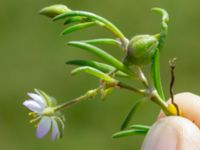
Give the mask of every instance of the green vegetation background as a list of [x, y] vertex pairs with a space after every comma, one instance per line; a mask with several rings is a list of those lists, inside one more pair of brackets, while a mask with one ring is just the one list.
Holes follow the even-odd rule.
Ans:
[[[191, 91], [199, 95], [200, 73], [199, 65], [200, 63], [200, 8], [199, 10], [200, 1], [193, 0], [189, 1], [178, 0], [174, 1], [168, 0], [107, 0], [42, 0], [1, 0], [0, 3], [0, 101], [0, 150], [40, 150], [44, 149], [51, 150], [124, 150], [139, 150], [144, 136], [137, 136], [112, 140], [111, 135], [117, 131], [123, 118], [134, 101], [138, 99], [138, 95], [122, 91], [115, 90], [107, 99], [104, 103], [98, 97], [93, 100], [89, 100], [65, 111], [66, 117], [65, 135], [62, 140], [51, 142], [49, 136], [39, 141], [35, 136], [35, 130], [33, 125], [29, 124], [28, 110], [22, 106], [22, 102], [27, 99], [26, 92], [32, 92], [34, 88], [40, 88], [57, 98], [60, 103], [75, 97], [96, 86], [99, 82], [94, 78], [84, 74], [73, 77], [70, 76], [70, 70], [73, 68], [65, 66], [64, 61], [75, 58], [87, 58], [96, 59], [91, 55], [79, 49], [71, 48], [66, 46], [66, 41], [73, 40], [112, 36], [104, 30], [95, 27], [84, 31], [80, 31], [67, 36], [60, 37], [59, 34], [64, 28], [60, 23], [52, 23], [49, 19], [39, 15], [38, 12], [42, 7], [53, 4], [60, 3], [67, 4], [70, 8], [91, 11], [101, 15], [111, 20], [130, 38], [135, 35], [146, 33], [153, 34], [159, 31], [160, 23], [160, 16], [150, 12], [150, 9], [155, 6], [162, 7], [168, 10], [170, 14], [170, 22], [169, 35], [166, 46], [163, 51], [161, 56], [162, 76], [165, 92], [169, 95], [168, 90], [170, 79], [169, 73], [168, 60], [174, 57], [178, 58], [177, 62], [176, 79], [175, 89], [176, 93], [184, 91]], [[154, 122], [159, 111], [159, 108], [153, 104], [147, 102], [145, 106], [137, 112], [133, 123], [142, 123], [150, 125]], [[108, 51], [120, 59], [122, 53], [117, 49], [107, 47]]]

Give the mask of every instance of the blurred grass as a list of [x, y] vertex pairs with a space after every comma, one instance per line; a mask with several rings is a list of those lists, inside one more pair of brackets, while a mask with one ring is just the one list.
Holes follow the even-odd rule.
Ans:
[[[71, 77], [69, 72], [72, 67], [65, 67], [64, 61], [75, 58], [88, 58], [97, 59], [81, 50], [67, 47], [65, 42], [74, 39], [88, 39], [96, 37], [112, 36], [104, 30], [97, 28], [93, 28], [75, 33], [68, 36], [60, 37], [59, 34], [63, 28], [60, 23], [53, 23], [48, 19], [38, 14], [38, 10], [45, 6], [57, 3], [62, 3], [67, 5], [71, 8], [91, 11], [101, 15], [111, 20], [130, 38], [134, 35], [144, 33], [148, 33], [152, 34], [159, 31], [160, 23], [160, 16], [150, 12], [151, 7], [162, 7], [168, 10], [170, 14], [170, 31], [167, 44], [162, 53], [161, 60], [163, 83], [165, 88], [165, 92], [168, 93], [170, 78], [169, 73], [168, 60], [174, 57], [178, 58], [177, 63], [175, 92], [190, 91], [199, 94], [199, 78], [200, 74], [199, 67], [200, 44], [199, 46], [200, 32], [199, 10], [200, 1], [190, 0], [192, 1], [172, 1], [164, 0], [160, 1], [152, 0], [148, 1], [144, 0], [127, 0], [123, 1], [117, 0], [113, 1], [101, 0], [92, 1], [86, 0], [48, 0], [42, 1], [20, 0], [16, 1], [10, 0], [1, 0], [0, 3], [0, 69], [1, 67], [0, 82], [0, 149], [11, 150], [59, 149], [84, 150], [88, 149], [103, 150], [139, 149], [143, 139], [143, 136], [138, 136], [115, 140], [111, 139], [111, 135], [117, 131], [124, 116], [127, 112], [133, 101], [138, 98], [138, 95], [131, 94], [126, 91], [116, 91], [110, 96], [106, 102], [101, 102], [98, 98], [80, 104], [75, 107], [65, 111], [67, 120], [65, 134], [64, 138], [60, 141], [51, 142], [48, 137], [42, 140], [35, 139], [35, 128], [27, 122], [29, 119], [27, 115], [28, 111], [22, 106], [22, 102], [27, 98], [26, 93], [31, 91], [35, 88], [39, 88], [56, 97], [61, 102], [72, 98], [81, 94], [87, 90], [96, 86], [98, 82], [93, 78], [86, 75], [82, 75]], [[148, 124], [152, 124], [159, 110], [157, 106], [148, 102], [144, 107], [145, 111], [141, 110], [137, 112], [134, 122], [140, 122]], [[117, 50], [107, 50], [119, 58], [121, 53]]]

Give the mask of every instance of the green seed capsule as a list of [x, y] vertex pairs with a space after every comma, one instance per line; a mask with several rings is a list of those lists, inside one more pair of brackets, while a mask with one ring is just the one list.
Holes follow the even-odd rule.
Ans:
[[57, 4], [55, 5], [50, 6], [43, 8], [40, 12], [40, 14], [44, 15], [48, 17], [53, 18], [58, 15], [69, 12], [72, 10], [70, 9], [66, 6], [61, 4]]
[[158, 45], [158, 41], [156, 37], [151, 35], [137, 35], [132, 38], [128, 46], [126, 57], [125, 56], [124, 63], [127, 65], [133, 65], [131, 64], [138, 65], [146, 65], [150, 63]]

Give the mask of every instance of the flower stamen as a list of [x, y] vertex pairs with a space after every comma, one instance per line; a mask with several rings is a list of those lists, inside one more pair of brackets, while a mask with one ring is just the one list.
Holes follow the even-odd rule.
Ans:
[[32, 119], [28, 122], [33, 123], [34, 123], [38, 121], [41, 117], [40, 115], [39, 117]]

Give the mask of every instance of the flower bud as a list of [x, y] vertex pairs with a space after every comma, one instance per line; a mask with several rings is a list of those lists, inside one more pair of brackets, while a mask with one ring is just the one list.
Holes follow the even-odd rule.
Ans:
[[128, 46], [127, 53], [125, 58], [124, 63], [128, 65], [134, 64], [135, 65], [145, 65], [150, 63], [158, 45], [158, 41], [156, 37], [151, 35], [137, 35], [132, 38]]
[[58, 15], [69, 12], [72, 10], [70, 9], [66, 6], [61, 4], [57, 4], [55, 5], [50, 6], [43, 8], [40, 12], [40, 14], [47, 16], [51, 18], [53, 18]]

